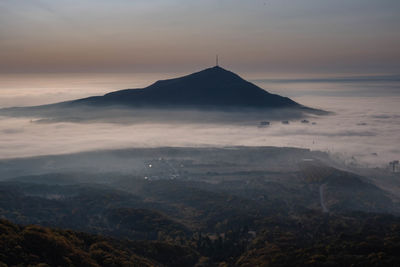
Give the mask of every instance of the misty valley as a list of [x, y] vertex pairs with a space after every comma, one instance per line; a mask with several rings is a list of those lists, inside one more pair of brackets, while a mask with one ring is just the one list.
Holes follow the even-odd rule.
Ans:
[[397, 161], [392, 161], [399, 151], [392, 145], [397, 139], [399, 117], [391, 106], [398, 103], [385, 101], [385, 109], [332, 112], [302, 105], [286, 97], [271, 93], [218, 66], [181, 77], [158, 81], [145, 88], [120, 90], [103, 95], [39, 106], [10, 107], [0, 109], [0, 242], [0, 266], [294, 266], [400, 266], [400, 175]]
[[400, 267], [400, 0], [313, 0], [293, 1], [271, 0], [206, 0], [198, 1], [176, 0], [131, 1], [123, 0], [36, 0], [0, 1], [0, 267], [303, 267]]
[[4, 159], [0, 161], [0, 240], [0, 261], [11, 266], [19, 264], [42, 264], [41, 266], [173, 266], [299, 266], [303, 265], [320, 266], [363, 266], [368, 265], [395, 266], [400, 263], [398, 252], [400, 248], [400, 173], [380, 168], [371, 169], [347, 166], [333, 159], [326, 153], [295, 148], [261, 147], [234, 147], [219, 148], [169, 147], [107, 150], [60, 155], [39, 156], [26, 158]]

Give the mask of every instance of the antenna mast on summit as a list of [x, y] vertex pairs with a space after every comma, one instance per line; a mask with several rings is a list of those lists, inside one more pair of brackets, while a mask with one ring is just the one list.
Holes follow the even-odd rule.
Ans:
[[216, 55], [216, 66], [218, 67], [219, 66], [219, 62], [218, 55]]

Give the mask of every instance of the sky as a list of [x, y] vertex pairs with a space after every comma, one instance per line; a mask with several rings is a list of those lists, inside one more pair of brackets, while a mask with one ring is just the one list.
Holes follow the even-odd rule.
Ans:
[[281, 72], [286, 73], [396, 74], [400, 74], [400, 0], [338, 0], [332, 1], [310, 0], [207, 0], [198, 1], [180, 0], [57, 0], [0, 0], [0, 74], [19, 73], [106, 73], [174, 72], [181, 73], [215, 64], [215, 55], [219, 54], [221, 65], [240, 72], [251, 73]]

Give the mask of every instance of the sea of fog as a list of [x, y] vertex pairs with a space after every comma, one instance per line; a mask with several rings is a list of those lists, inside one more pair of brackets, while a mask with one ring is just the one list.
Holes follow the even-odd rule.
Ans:
[[[386, 166], [389, 161], [400, 159], [400, 76], [366, 76], [361, 77], [298, 79], [250, 79], [255, 83], [268, 91], [290, 97], [301, 104], [334, 112], [333, 115], [309, 118], [310, 123], [306, 124], [294, 120], [287, 124], [283, 124], [279, 121], [274, 122], [268, 127], [259, 128], [258, 125], [205, 124], [193, 123], [146, 123], [134, 124], [57, 122], [53, 123], [34, 123], [31, 118], [18, 118], [0, 117], [0, 158], [9, 158], [51, 154], [60, 154], [91, 150], [136, 147], [171, 146], [273, 146], [300, 147], [326, 151], [348, 163], [372, 166]], [[118, 89], [144, 87], [157, 79], [175, 76], [168, 74], [159, 75], [155, 74], [118, 75], [114, 74], [90, 75], [78, 74], [69, 76], [54, 74], [44, 75], [15, 75], [0, 77], [0, 107], [36, 105], [101, 94]]]

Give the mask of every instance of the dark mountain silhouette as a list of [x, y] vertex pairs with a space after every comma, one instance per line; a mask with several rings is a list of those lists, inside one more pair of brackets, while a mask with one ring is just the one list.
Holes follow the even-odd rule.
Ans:
[[257, 86], [243, 79], [234, 73], [217, 66], [195, 73], [182, 77], [171, 79], [158, 81], [148, 87], [141, 89], [129, 89], [112, 92], [103, 96], [91, 97], [68, 102], [68, 104], [113, 105], [123, 105], [139, 107], [172, 107], [176, 108], [183, 107], [194, 107], [199, 108], [203, 107], [222, 108], [283, 108], [300, 107], [302, 106], [288, 98], [269, 93]]
[[[215, 66], [192, 74], [177, 78], [158, 81], [147, 87], [139, 89], [128, 89], [116, 91], [100, 96], [94, 96], [86, 98], [46, 105], [38, 106], [0, 109], [0, 114], [11, 116], [37, 116], [45, 118], [43, 122], [53, 120], [81, 121], [102, 119], [115, 121], [116, 118], [126, 118], [138, 120], [158, 120], [173, 119], [181, 121], [187, 119], [199, 121], [204, 120], [230, 121], [239, 119], [247, 122], [250, 118], [254, 121], [263, 120], [267, 117], [278, 119], [299, 118], [308, 113], [323, 115], [329, 114], [327, 112], [302, 106], [289, 98], [270, 93], [259, 87], [243, 79], [238, 75], [219, 66]], [[219, 118], [214, 118], [200, 114], [207, 111], [224, 111], [217, 114]], [[193, 111], [189, 117], [189, 113], [181, 114], [182, 109]], [[113, 112], [119, 110], [118, 114]], [[123, 114], [133, 112], [134, 114]]]

